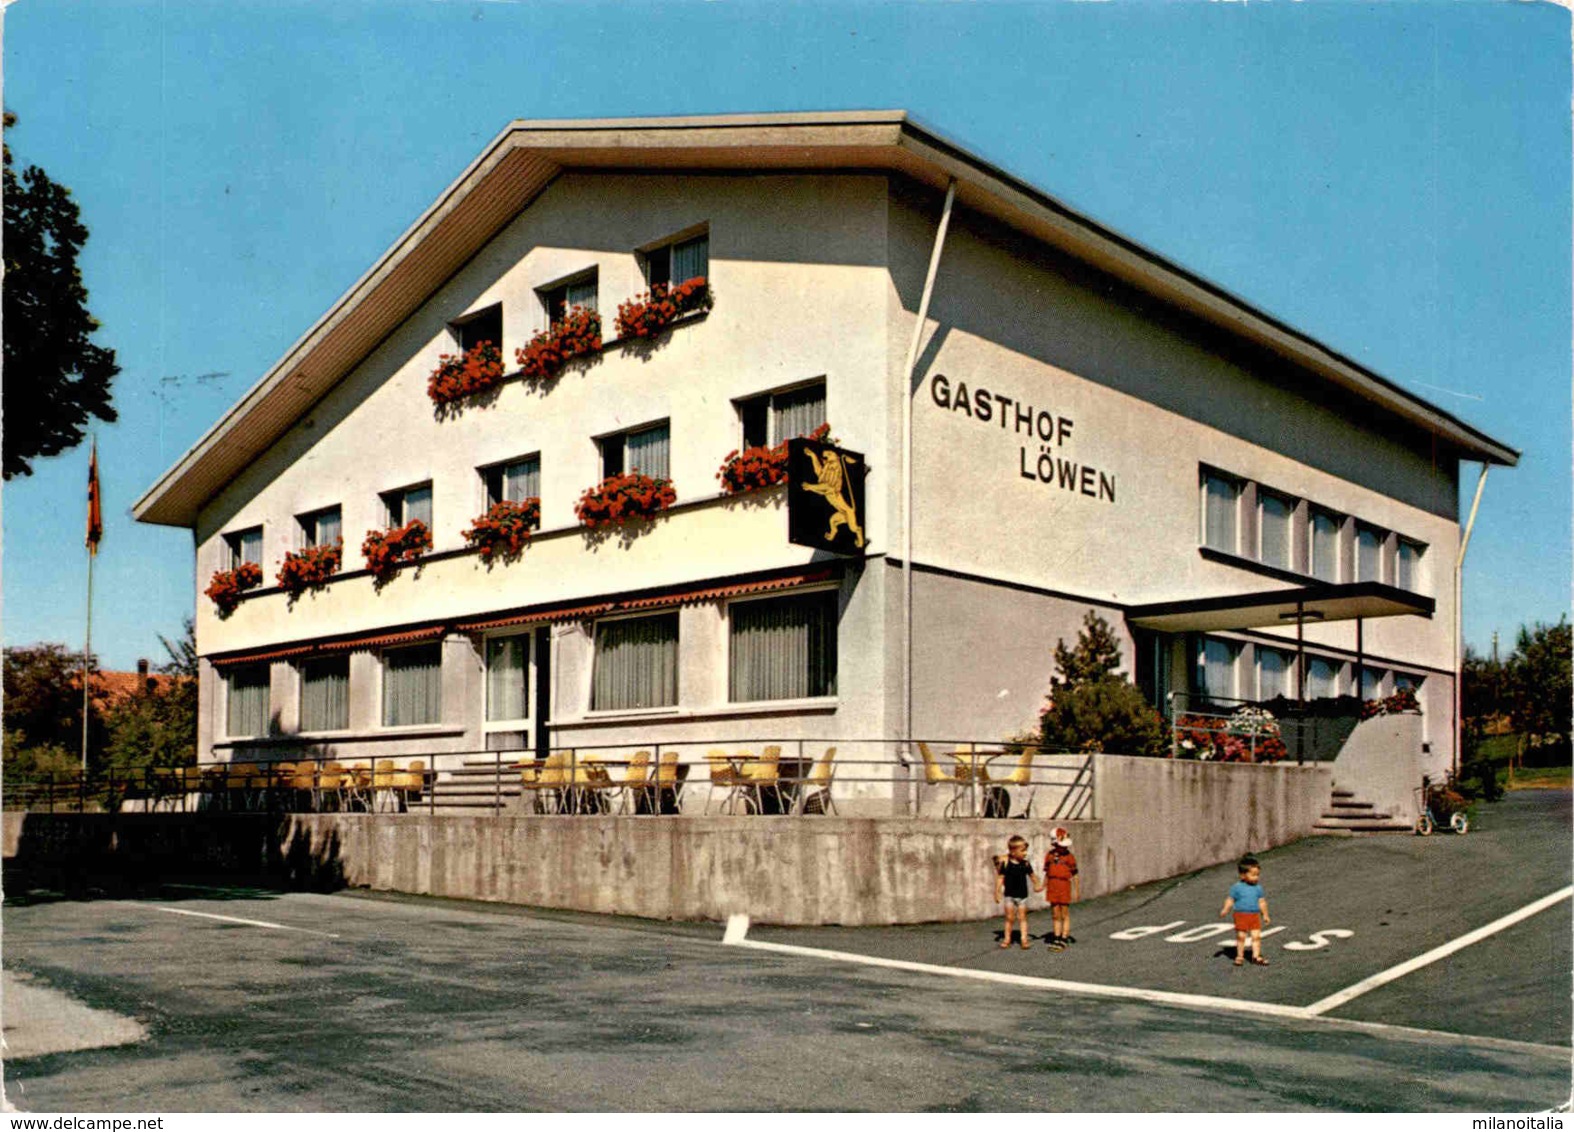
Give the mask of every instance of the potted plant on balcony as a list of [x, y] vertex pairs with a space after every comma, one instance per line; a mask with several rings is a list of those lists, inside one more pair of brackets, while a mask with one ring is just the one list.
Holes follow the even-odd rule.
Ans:
[[503, 378], [502, 355], [498, 346], [490, 341], [482, 341], [459, 355], [443, 354], [428, 383], [428, 396], [434, 404], [440, 407], [450, 405], [499, 385]]
[[620, 304], [615, 326], [619, 338], [651, 338], [660, 333], [680, 315], [696, 310], [709, 310], [713, 304], [713, 295], [705, 277], [696, 277], [674, 286], [660, 283], [654, 284], [650, 290]]
[[[756, 446], [730, 452], [716, 473], [725, 494], [735, 495], [759, 490], [786, 481], [788, 443], [784, 441], [776, 446]], [[807, 439], [834, 444], [836, 439], [830, 437], [830, 424], [822, 424], [807, 435]]]
[[614, 526], [633, 521], [649, 521], [675, 503], [676, 495], [670, 480], [654, 478], [637, 472], [608, 477], [594, 487], [585, 490], [575, 507], [576, 514], [583, 526], [591, 530]]
[[481, 560], [489, 565], [498, 557], [510, 562], [518, 558], [540, 522], [540, 500], [536, 496], [520, 501], [502, 501], [492, 504], [485, 513], [473, 520], [470, 528], [461, 533], [471, 547], [478, 549]]
[[412, 561], [432, 548], [432, 538], [426, 523], [419, 519], [412, 519], [405, 524], [382, 531], [368, 531], [361, 548], [368, 567], [374, 575], [375, 585], [380, 588], [392, 580], [402, 562]]
[[339, 571], [342, 559], [342, 539], [337, 539], [332, 543], [327, 543], [293, 552], [286, 552], [275, 581], [290, 597], [292, 602], [308, 589], [321, 589], [332, 576]]
[[516, 358], [523, 376], [530, 379], [543, 380], [555, 377], [569, 360], [601, 350], [601, 317], [598, 312], [577, 305], [547, 329], [539, 333], [525, 346], [516, 350]]
[[263, 576], [260, 564], [243, 562], [231, 570], [215, 572], [205, 593], [213, 602], [221, 619], [226, 618], [239, 606], [243, 592], [262, 584]]

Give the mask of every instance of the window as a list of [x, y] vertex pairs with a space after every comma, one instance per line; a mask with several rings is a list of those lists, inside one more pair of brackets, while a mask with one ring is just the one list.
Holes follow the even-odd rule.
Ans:
[[1266, 565], [1287, 569], [1291, 569], [1291, 521], [1295, 504], [1287, 498], [1264, 491], [1258, 497], [1260, 561]]
[[484, 341], [489, 342], [501, 351], [503, 343], [503, 321], [501, 303], [469, 316], [450, 324], [458, 341], [460, 349], [467, 352]]
[[1387, 673], [1382, 669], [1364, 667], [1361, 669], [1360, 696], [1363, 700], [1379, 698], [1382, 694], [1382, 689]]
[[729, 678], [729, 700], [739, 702], [832, 696], [836, 694], [837, 644], [837, 594], [834, 589], [803, 595], [733, 603], [731, 607], [731, 648]]
[[431, 644], [385, 652], [382, 657], [383, 675], [383, 725], [387, 727], [407, 726], [440, 722], [442, 713], [441, 660], [441, 644]]
[[1204, 638], [1199, 657], [1199, 689], [1206, 697], [1218, 699], [1230, 699], [1236, 696], [1235, 672], [1240, 646], [1233, 642], [1211, 637]]
[[345, 655], [304, 661], [300, 666], [301, 692], [301, 730], [307, 732], [342, 730], [349, 727], [349, 657]]
[[760, 395], [736, 402], [743, 430], [743, 447], [775, 446], [788, 439], [807, 435], [826, 422], [825, 383], [815, 383], [784, 391]]
[[227, 675], [226, 733], [230, 736], [243, 737], [261, 736], [267, 734], [270, 715], [270, 666], [264, 663], [233, 667]]
[[1341, 522], [1336, 515], [1320, 509], [1312, 508], [1309, 521], [1310, 573], [1319, 580], [1336, 583], [1340, 580], [1339, 557], [1339, 541]]
[[1305, 693], [1308, 699], [1331, 698], [1337, 697], [1339, 693], [1339, 677], [1341, 665], [1337, 662], [1318, 657], [1308, 657], [1307, 662], [1307, 677]]
[[1396, 583], [1399, 588], [1414, 592], [1419, 591], [1421, 587], [1421, 564], [1425, 549], [1423, 545], [1401, 537], [1398, 541], [1396, 560], [1397, 574]]
[[486, 718], [488, 722], [523, 720], [529, 717], [528, 674], [529, 668], [530, 640], [527, 634], [488, 639], [487, 643]]
[[600, 442], [603, 466], [603, 479], [636, 471], [657, 479], [670, 478], [670, 433], [668, 421], [656, 425], [604, 437]]
[[677, 700], [678, 616], [675, 612], [651, 617], [623, 619], [599, 622], [596, 629], [591, 709], [595, 711], [625, 710], [676, 705]]
[[646, 252], [644, 258], [647, 281], [650, 285], [662, 284], [677, 285], [697, 277], [708, 277], [708, 231]]
[[521, 459], [479, 469], [485, 487], [488, 506], [501, 502], [519, 502], [540, 496], [540, 465], [539, 456], [531, 456]]
[[1396, 693], [1405, 688], [1418, 695], [1425, 680], [1424, 676], [1395, 671], [1393, 675], [1393, 686]]
[[224, 535], [228, 561], [227, 568], [232, 570], [244, 563], [261, 565], [263, 528], [259, 526], [252, 528]]
[[1362, 582], [1371, 581], [1382, 582], [1382, 549], [1384, 538], [1383, 532], [1373, 527], [1362, 524], [1356, 524], [1356, 580]]
[[432, 526], [432, 487], [430, 481], [426, 483], [382, 493], [380, 497], [383, 502], [386, 522], [389, 527], [401, 526], [415, 520], [421, 520], [430, 530]]
[[338, 505], [297, 516], [302, 548], [331, 545], [340, 539], [342, 531], [341, 510]]
[[1206, 471], [1203, 476], [1204, 518], [1204, 541], [1206, 546], [1233, 554], [1238, 552], [1238, 503], [1241, 485], [1236, 481]]
[[538, 292], [549, 323], [556, 324], [574, 307], [582, 307], [588, 310], [598, 310], [598, 283], [596, 270]]
[[1256, 652], [1258, 699], [1269, 700], [1278, 697], [1293, 697], [1293, 690], [1290, 679], [1294, 660], [1293, 655], [1277, 649], [1258, 646]]

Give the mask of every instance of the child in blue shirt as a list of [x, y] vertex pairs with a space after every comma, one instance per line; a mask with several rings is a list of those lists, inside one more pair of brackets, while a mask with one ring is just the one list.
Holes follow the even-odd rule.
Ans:
[[1260, 865], [1254, 856], [1246, 855], [1238, 863], [1238, 881], [1232, 885], [1220, 913], [1221, 918], [1233, 914], [1236, 933], [1236, 967], [1244, 964], [1244, 942], [1250, 935], [1253, 965], [1268, 965], [1268, 961], [1261, 956], [1261, 930], [1263, 925], [1270, 923], [1267, 901], [1260, 880]]

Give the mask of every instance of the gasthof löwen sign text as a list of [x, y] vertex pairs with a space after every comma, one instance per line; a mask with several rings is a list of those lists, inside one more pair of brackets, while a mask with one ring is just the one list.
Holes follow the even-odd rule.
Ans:
[[982, 427], [996, 427], [1017, 439], [1019, 452], [1018, 473], [1022, 478], [1112, 504], [1116, 501], [1116, 475], [1062, 455], [1073, 437], [1074, 420], [980, 386], [970, 387], [963, 381], [954, 382], [944, 374], [935, 374], [930, 381], [932, 401], [940, 410], [965, 416]]

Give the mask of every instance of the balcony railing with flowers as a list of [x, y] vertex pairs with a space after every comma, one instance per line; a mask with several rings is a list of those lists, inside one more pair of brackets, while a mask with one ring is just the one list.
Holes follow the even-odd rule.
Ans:
[[570, 360], [599, 351], [602, 347], [600, 314], [593, 310], [577, 306], [570, 309], [563, 318], [535, 336], [526, 346], [518, 349], [515, 355], [521, 374], [530, 379], [543, 380], [555, 377]]
[[[787, 474], [788, 443], [784, 441], [776, 446], [756, 446], [730, 452], [724, 460], [716, 475], [726, 494], [736, 495], [763, 489], [785, 481]], [[807, 435], [807, 439], [835, 444], [834, 439], [829, 439], [830, 424], [822, 424]]]
[[676, 495], [671, 480], [655, 478], [635, 472], [610, 477], [584, 492], [575, 506], [575, 511], [582, 525], [591, 530], [619, 525], [627, 522], [651, 520], [676, 502]]
[[500, 347], [490, 341], [482, 341], [460, 355], [442, 355], [428, 383], [428, 395], [432, 402], [440, 407], [452, 404], [495, 387], [503, 380], [504, 374]]
[[1410, 713], [1419, 714], [1421, 710], [1418, 700], [1413, 690], [1409, 688], [1401, 688], [1393, 694], [1385, 698], [1364, 701], [1361, 706], [1361, 716], [1363, 720], [1390, 714]]
[[368, 531], [361, 547], [362, 553], [378, 587], [388, 583], [397, 573], [401, 563], [415, 560], [433, 547], [430, 529], [423, 520], [413, 519], [404, 524], [381, 531]]
[[294, 552], [286, 552], [275, 581], [293, 600], [309, 589], [313, 590], [322, 588], [332, 576], [339, 571], [342, 560], [342, 539], [336, 539], [333, 543], [323, 544]]
[[261, 585], [264, 578], [259, 564], [244, 561], [231, 570], [215, 572], [205, 593], [213, 602], [221, 618], [226, 618], [239, 606], [243, 592]]
[[691, 311], [711, 309], [714, 299], [705, 277], [697, 277], [671, 287], [665, 284], [654, 284], [650, 290], [619, 305], [615, 327], [619, 338], [645, 339], [656, 336], [681, 315]]
[[1177, 716], [1175, 723], [1175, 754], [1181, 758], [1227, 762], [1276, 762], [1287, 758], [1288, 750], [1282, 738], [1279, 725], [1273, 714], [1262, 708], [1247, 706], [1238, 709], [1228, 716], [1194, 713]]
[[491, 505], [485, 513], [472, 521], [472, 526], [462, 533], [468, 544], [477, 549], [483, 562], [490, 564], [499, 557], [506, 561], [517, 559], [540, 524], [540, 500], [536, 496], [520, 501], [501, 501]]

